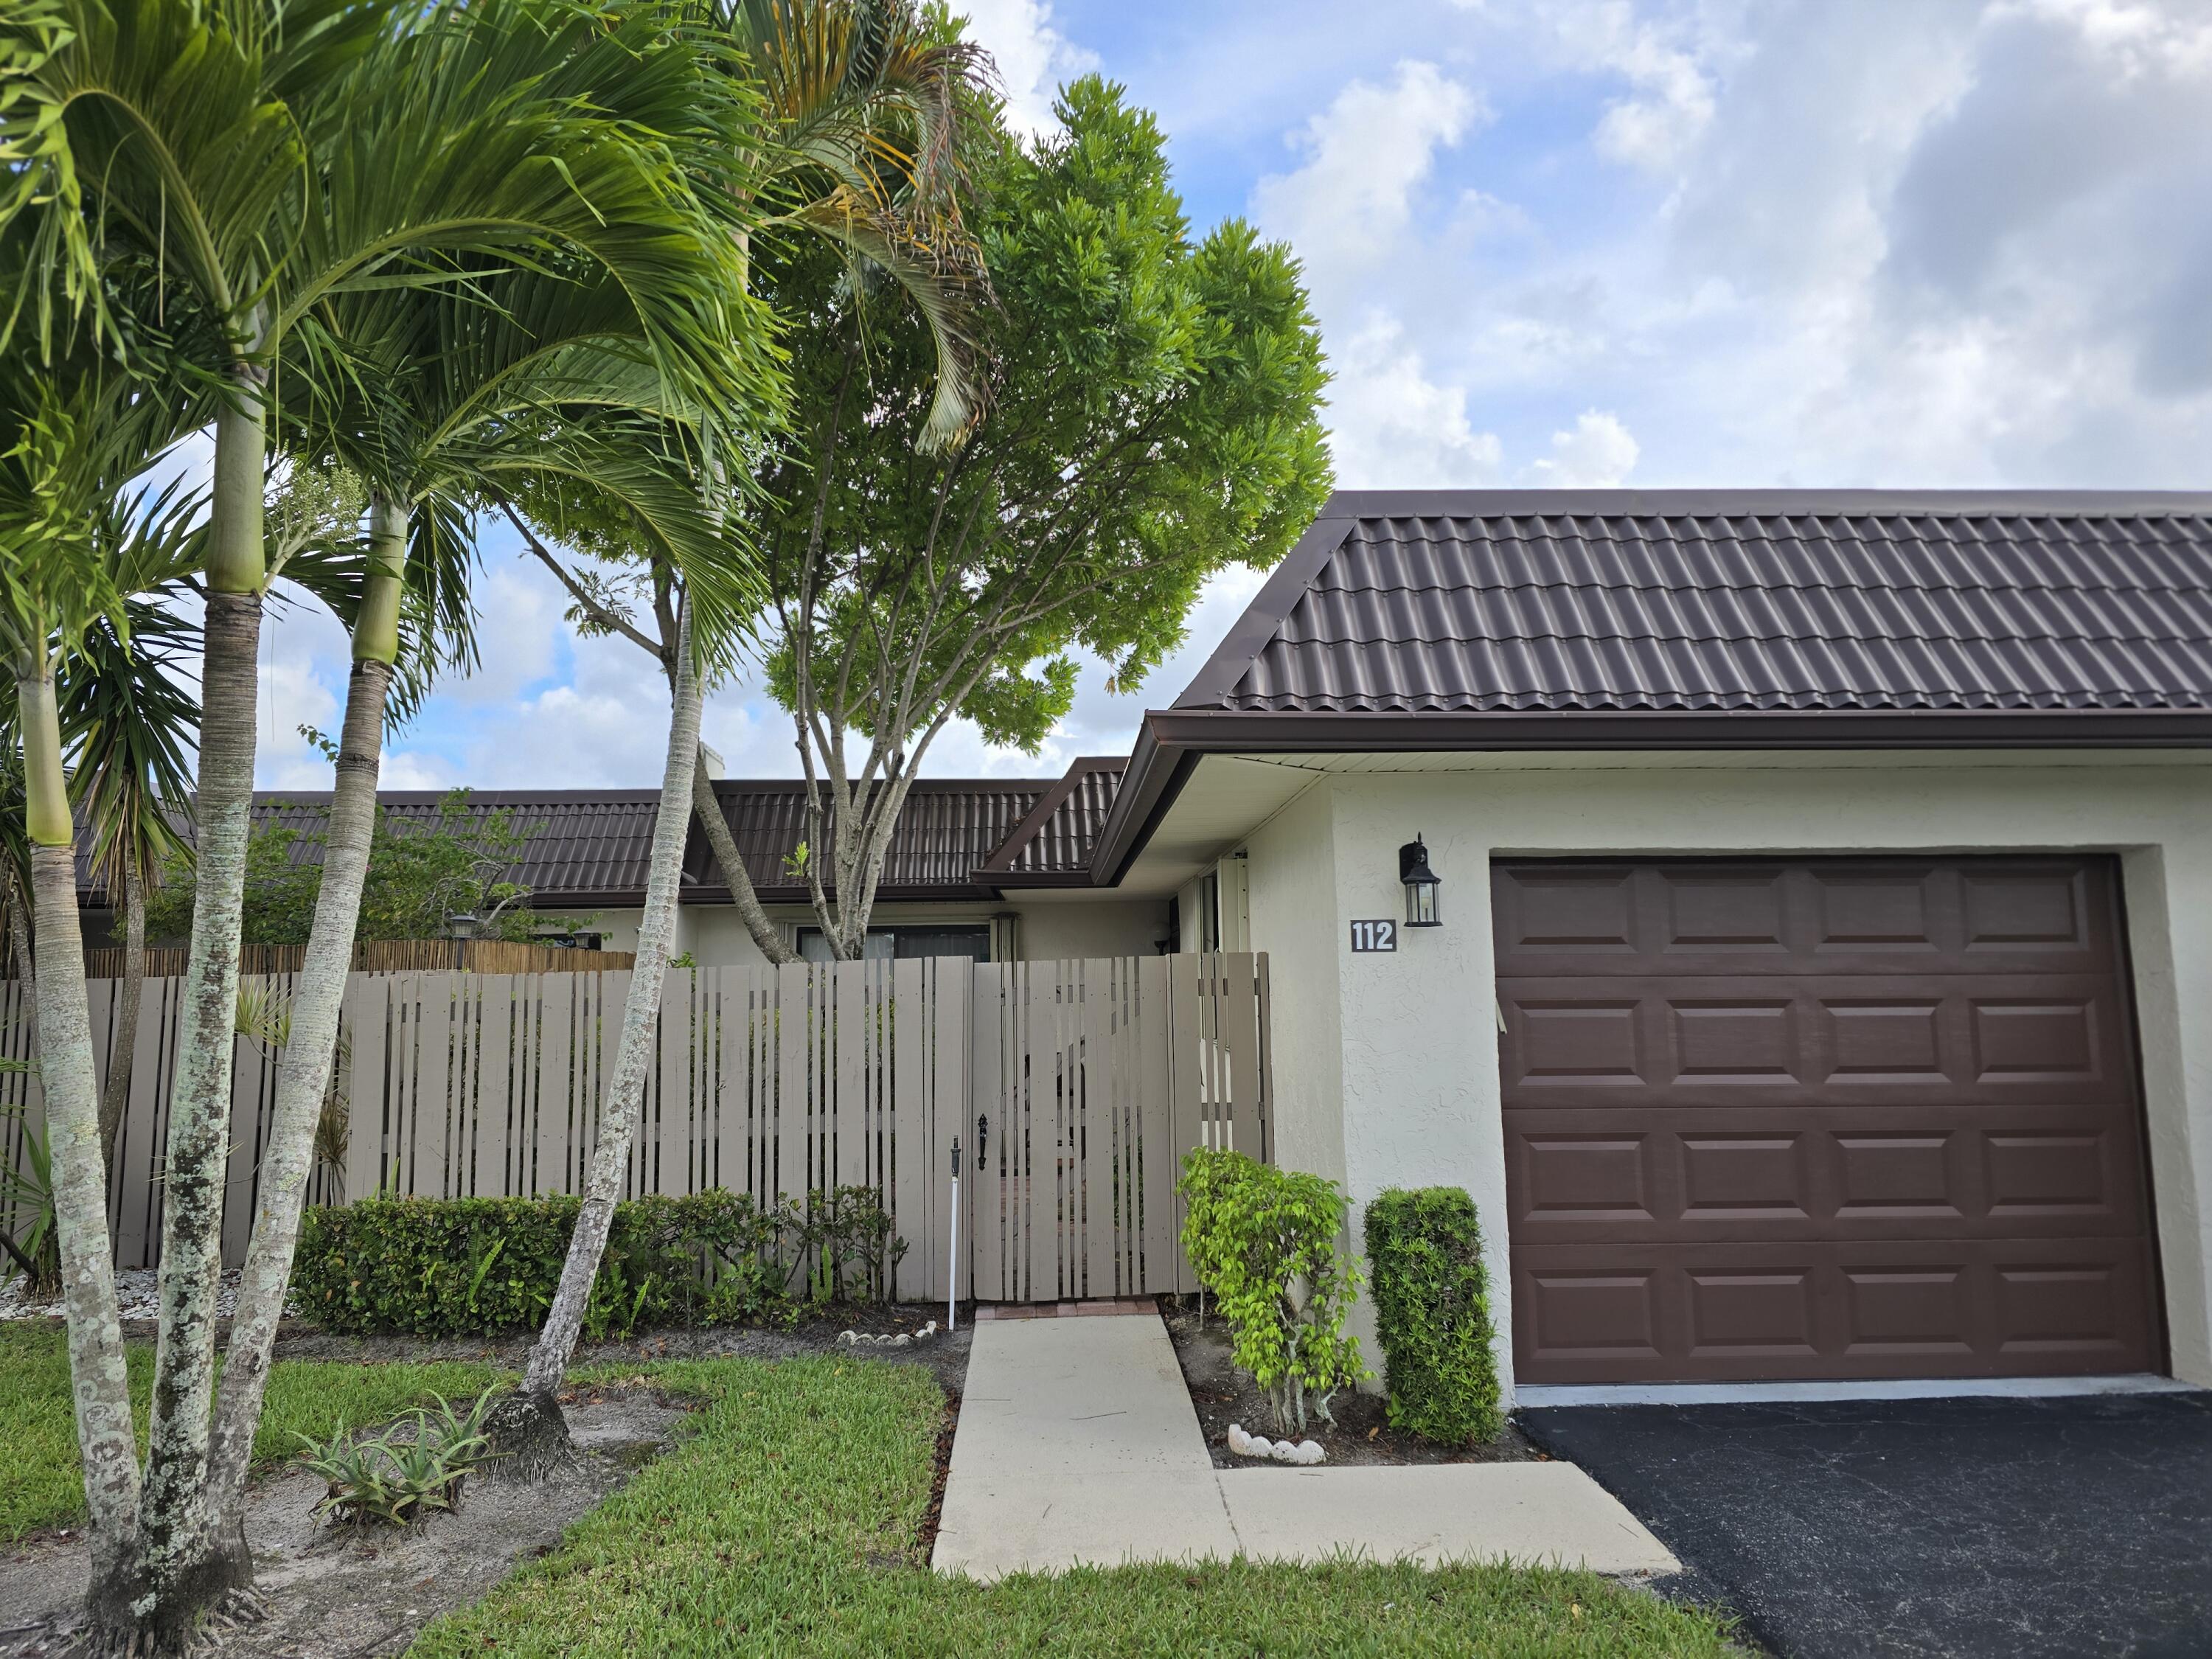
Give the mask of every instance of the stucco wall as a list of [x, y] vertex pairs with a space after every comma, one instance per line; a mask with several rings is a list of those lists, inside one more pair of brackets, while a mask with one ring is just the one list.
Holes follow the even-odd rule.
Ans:
[[[2106, 850], [2122, 853], [2168, 1330], [2174, 1374], [2212, 1384], [2212, 1316], [2206, 1271], [2212, 1210], [2212, 771], [2197, 766], [2045, 764], [2027, 757], [1957, 757], [1939, 766], [1900, 765], [1874, 757], [1759, 767], [1546, 766], [1531, 757], [1523, 769], [1326, 775], [1252, 839], [1254, 945], [1273, 955], [1278, 1115], [1290, 1161], [1341, 1177], [1357, 1204], [1391, 1184], [1464, 1184], [1480, 1206], [1500, 1342], [1500, 1369], [1510, 1389], [1510, 1288], [1487, 864], [1493, 855]], [[1402, 915], [1395, 848], [1420, 831], [1443, 880], [1442, 929], [1403, 933], [1397, 954], [1350, 956], [1342, 936], [1349, 919]], [[1340, 1107], [1328, 1100], [1327, 1068], [1314, 1052], [1331, 1000], [1341, 1036]]]
[[1022, 958], [1033, 961], [1155, 954], [1158, 941], [1166, 936], [1167, 902], [1164, 899], [1048, 901], [1008, 906], [1019, 914], [1018, 940]]
[[1336, 943], [1339, 934], [1331, 796], [1324, 787], [1298, 797], [1247, 840], [1250, 919], [1255, 949], [1270, 951], [1271, 1049], [1279, 1163], [1343, 1180], [1346, 1175], [1342, 1111], [1345, 1064]]

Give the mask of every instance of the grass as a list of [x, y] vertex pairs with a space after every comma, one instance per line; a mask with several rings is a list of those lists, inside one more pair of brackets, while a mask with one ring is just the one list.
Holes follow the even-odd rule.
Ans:
[[[76, 1523], [85, 1513], [64, 1338], [58, 1324], [11, 1322], [0, 1327], [0, 1541], [11, 1542], [31, 1532]], [[478, 1362], [356, 1364], [281, 1361], [273, 1368], [255, 1447], [257, 1458], [271, 1462], [287, 1457], [295, 1449], [295, 1433], [324, 1438], [343, 1424], [360, 1426], [379, 1423], [437, 1395], [472, 1395], [506, 1374]], [[132, 1344], [126, 1355], [143, 1451], [153, 1356], [151, 1345]]]
[[507, 1580], [482, 1603], [434, 1623], [410, 1650], [413, 1659], [483, 1656], [622, 1659], [718, 1654], [1405, 1655], [1477, 1652], [1499, 1659], [1531, 1656], [1720, 1656], [1731, 1651], [1717, 1621], [1577, 1571], [1371, 1565], [1153, 1566], [1020, 1577], [990, 1586], [937, 1578], [918, 1558], [915, 1539], [928, 1499], [942, 1398], [921, 1369], [822, 1360], [680, 1362], [647, 1368], [658, 1385], [701, 1401], [693, 1435], [573, 1528], [561, 1548]]

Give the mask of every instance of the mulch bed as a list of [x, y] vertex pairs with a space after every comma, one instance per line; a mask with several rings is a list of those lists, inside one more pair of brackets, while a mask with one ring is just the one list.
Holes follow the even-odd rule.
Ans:
[[[1227, 1325], [1210, 1314], [1201, 1326], [1194, 1299], [1186, 1305], [1174, 1297], [1162, 1297], [1160, 1308], [1215, 1468], [1225, 1469], [1272, 1467], [1227, 1450], [1227, 1428], [1234, 1422], [1252, 1434], [1276, 1437], [1270, 1407], [1249, 1375], [1232, 1364]], [[1336, 1424], [1316, 1421], [1300, 1438], [1310, 1437], [1322, 1445], [1330, 1465], [1391, 1465], [1548, 1461], [1547, 1455], [1510, 1423], [1498, 1440], [1470, 1447], [1441, 1445], [1394, 1429], [1385, 1420], [1384, 1401], [1380, 1395], [1346, 1390], [1330, 1403]]]

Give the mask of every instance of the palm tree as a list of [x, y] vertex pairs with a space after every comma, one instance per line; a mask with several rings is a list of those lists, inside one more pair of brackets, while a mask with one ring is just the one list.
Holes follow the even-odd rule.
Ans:
[[[210, 1462], [220, 1536], [242, 1551], [244, 1485], [314, 1153], [313, 1139], [333, 1058], [374, 823], [382, 727], [396, 665], [410, 666], [417, 696], [441, 658], [465, 657], [472, 641], [465, 596], [470, 562], [469, 520], [486, 495], [549, 482], [591, 489], [661, 549], [672, 567], [698, 572], [709, 586], [726, 568], [743, 582], [750, 566], [731, 552], [689, 488], [678, 458], [665, 453], [661, 381], [645, 356], [643, 321], [604, 271], [538, 270], [473, 275], [466, 287], [377, 291], [336, 303], [326, 312], [323, 383], [302, 393], [301, 429], [324, 437], [337, 463], [369, 483], [368, 588], [353, 624], [354, 657], [314, 919], [295, 991], [270, 1139], [263, 1157], [260, 1206], [227, 1352]], [[721, 593], [716, 614], [734, 617], [757, 601], [757, 586]]]
[[42, 370], [25, 354], [0, 354], [0, 549], [5, 551], [7, 580], [0, 584], [0, 647], [13, 679], [24, 784], [23, 820], [34, 913], [38, 1060], [51, 1160], [49, 1188], [60, 1247], [78, 1432], [92, 1516], [94, 1583], [125, 1578], [141, 1495], [106, 1224], [106, 1183], [77, 911], [75, 831], [65, 769], [58, 687], [62, 663], [99, 622], [128, 627], [127, 595], [173, 579], [189, 552], [193, 501], [142, 492], [124, 514], [142, 532], [118, 538], [101, 534], [116, 496], [184, 423], [179, 401], [117, 372], [82, 339], [69, 358]]
[[[967, 319], [987, 294], [977, 253], [959, 218], [962, 140], [983, 89], [981, 56], [943, 33], [909, 0], [716, 0], [716, 18], [741, 54], [733, 69], [769, 114], [769, 130], [733, 189], [762, 210], [765, 231], [826, 236], [858, 264], [888, 274], [928, 319], [938, 343], [936, 391], [923, 441], [939, 447], [959, 441], [981, 410]], [[518, 1465], [539, 1466], [566, 1453], [567, 1437], [555, 1395], [579, 1336], [634, 1139], [673, 930], [688, 819], [699, 817], [747, 930], [771, 962], [792, 958], [761, 907], [699, 759], [700, 698], [737, 635], [701, 605], [706, 567], [676, 568], [632, 540], [614, 544], [644, 562], [651, 576], [657, 633], [635, 624], [562, 562], [520, 513], [509, 514], [532, 550], [564, 583], [590, 629], [622, 635], [657, 657], [671, 684], [672, 719], [637, 951], [600, 1131], [559, 1285], [528, 1359], [522, 1389], [501, 1408], [500, 1445]], [[726, 473], [710, 442], [702, 457], [701, 498], [717, 516], [735, 506]], [[746, 251], [754, 229], [741, 217], [735, 231]]]
[[324, 306], [351, 292], [445, 281], [434, 258], [585, 258], [616, 274], [644, 318], [649, 361], [705, 407], [746, 409], [760, 400], [764, 358], [721, 224], [696, 185], [728, 173], [748, 112], [706, 68], [712, 52], [671, 10], [525, 0], [430, 9], [400, 0], [30, 0], [0, 16], [0, 58], [15, 69], [0, 118], [10, 170], [0, 191], [0, 222], [28, 226], [31, 302], [0, 313], [0, 355], [21, 350], [31, 333], [49, 353], [76, 317], [122, 334], [106, 273], [123, 259], [155, 270], [209, 325], [219, 400], [203, 582], [207, 594], [196, 821], [197, 877], [166, 1167], [159, 1344], [143, 1499], [123, 1484], [95, 1507], [94, 1626], [117, 1640], [185, 1641], [229, 1583], [212, 1567], [207, 1486], [215, 1283], [254, 741], [255, 658], [268, 580], [262, 520], [269, 387]]

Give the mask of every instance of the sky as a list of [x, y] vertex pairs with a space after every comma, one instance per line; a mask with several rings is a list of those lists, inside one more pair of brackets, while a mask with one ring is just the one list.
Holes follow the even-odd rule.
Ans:
[[[1243, 216], [1301, 259], [1333, 374], [1325, 419], [1343, 487], [2208, 487], [2212, 461], [2212, 0], [969, 0], [970, 30], [993, 53], [1015, 119], [1048, 136], [1055, 88], [1079, 74], [1103, 73], [1158, 115], [1194, 226]], [[573, 639], [558, 592], [505, 533], [484, 538], [483, 671], [447, 686], [387, 751], [386, 787], [653, 787], [659, 781], [667, 698], [656, 667], [633, 645]], [[933, 775], [1056, 775], [1077, 755], [1127, 752], [1143, 710], [1170, 703], [1262, 580], [1243, 572], [1216, 581], [1190, 617], [1187, 646], [1134, 692], [1115, 694], [1089, 664], [1074, 709], [1037, 755], [994, 750], [964, 726], [949, 728], [923, 766]], [[327, 788], [331, 771], [295, 728], [338, 726], [345, 641], [330, 617], [301, 607], [266, 630], [261, 776], [265, 787]], [[797, 775], [789, 719], [749, 682], [712, 696], [705, 730], [732, 776]]]

